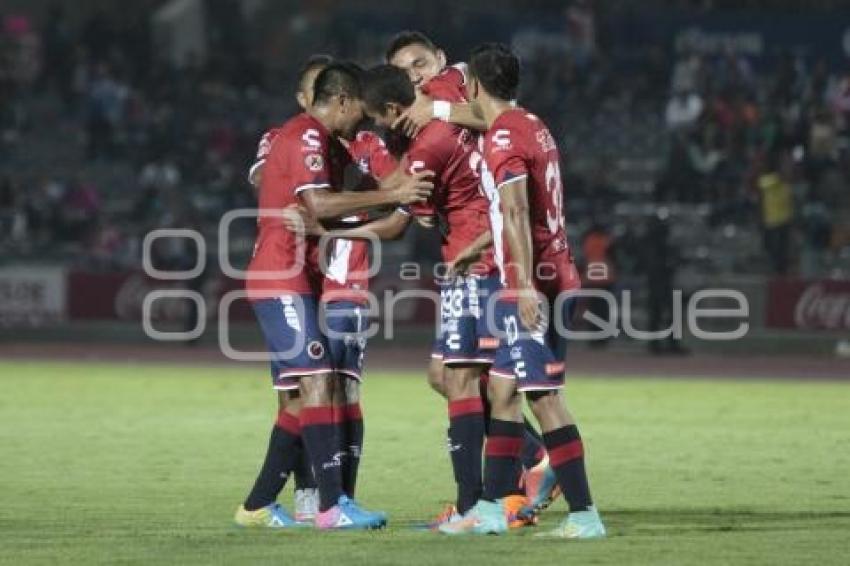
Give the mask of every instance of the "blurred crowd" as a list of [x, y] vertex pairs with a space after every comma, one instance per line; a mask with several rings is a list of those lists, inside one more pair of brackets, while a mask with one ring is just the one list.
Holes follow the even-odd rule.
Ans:
[[[55, 256], [106, 268], [136, 265], [143, 235], [157, 227], [196, 227], [211, 234], [224, 211], [254, 204], [244, 176], [260, 133], [293, 108], [284, 88], [268, 89], [269, 71], [249, 57], [233, 13], [211, 14], [209, 26], [230, 32], [212, 33], [207, 57], [175, 67], [154, 55], [146, 25], [117, 26], [99, 12], [75, 27], [58, 4], [38, 26], [24, 16], [0, 15], [0, 249], [6, 256]], [[761, 233], [764, 264], [751, 270], [814, 276], [828, 271], [826, 257], [850, 246], [848, 182], [850, 175], [850, 76], [824, 62], [787, 54], [758, 64], [733, 50], [711, 55], [688, 52], [672, 54], [655, 45], [620, 61], [591, 0], [575, 0], [563, 8], [560, 32], [518, 28], [512, 42], [526, 63], [521, 102], [543, 115], [565, 147], [578, 121], [595, 126], [613, 108], [634, 118], [638, 136], [656, 136], [659, 146], [648, 144], [661, 164], [649, 192], [638, 197], [659, 206], [709, 206], [711, 223], [745, 226]], [[612, 175], [619, 155], [610, 151], [587, 167], [574, 167], [569, 153], [565, 160], [568, 213], [583, 216], [569, 219], [582, 233], [601, 229], [612, 238], [631, 239], [606, 211], [634, 196]], [[381, 42], [356, 41], [360, 55]], [[659, 132], [639, 121], [649, 116], [659, 123]], [[334, 35], [357, 33], [347, 28]]]

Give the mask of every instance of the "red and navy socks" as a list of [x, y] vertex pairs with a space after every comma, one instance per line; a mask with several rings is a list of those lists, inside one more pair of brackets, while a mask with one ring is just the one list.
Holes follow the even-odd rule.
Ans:
[[485, 429], [482, 399], [476, 396], [452, 401], [448, 403], [449, 418], [448, 441], [451, 460], [457, 487], [457, 508], [459, 513], [463, 514], [475, 504], [482, 494], [482, 475], [481, 454], [484, 443]]
[[244, 503], [245, 509], [251, 511], [259, 509], [275, 502], [283, 488], [290, 473], [297, 465], [300, 453], [297, 447], [300, 437], [299, 418], [285, 411], [280, 411], [275, 424], [271, 432], [266, 455], [260, 471], [250, 492]]
[[585, 466], [583, 445], [578, 429], [574, 424], [543, 433], [543, 440], [549, 456], [549, 461], [558, 478], [558, 483], [562, 490], [568, 503], [571, 512], [585, 511], [592, 505], [592, 501]]
[[485, 457], [484, 491], [483, 498], [492, 501], [517, 493], [521, 471], [520, 456], [523, 443], [523, 426], [521, 422], [506, 421], [493, 418], [490, 422], [489, 431], [484, 451]]
[[323, 512], [336, 505], [343, 492], [342, 487], [342, 463], [344, 456], [340, 449], [339, 426], [339, 413], [332, 405], [313, 407], [302, 407], [300, 415], [301, 433], [319, 490], [320, 498], [319, 510]]
[[342, 407], [343, 441], [342, 450], [346, 452], [343, 462], [342, 473], [342, 489], [346, 495], [353, 499], [355, 495], [355, 491], [362, 451], [364, 435], [364, 424], [360, 403], [351, 403]]
[[525, 469], [530, 469], [537, 465], [544, 458], [546, 454], [542, 438], [532, 424], [526, 419], [524, 419], [523, 430], [523, 443], [521, 453], [521, 460], [522, 464]]

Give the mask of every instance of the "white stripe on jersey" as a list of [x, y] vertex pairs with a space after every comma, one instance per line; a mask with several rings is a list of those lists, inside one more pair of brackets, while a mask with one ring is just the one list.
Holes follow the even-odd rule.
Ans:
[[340, 284], [345, 284], [349, 273], [349, 262], [350, 256], [353, 246], [353, 241], [345, 239], [337, 239], [334, 243], [333, 257], [329, 263], [327, 270], [326, 277]]
[[504, 221], [500, 206], [500, 196], [493, 175], [489, 170], [486, 164], [486, 160], [481, 159], [481, 186], [490, 203], [489, 212], [492, 236], [493, 240], [494, 258], [500, 272], [500, 279], [503, 286], [507, 285], [505, 265], [504, 266], [503, 232]]

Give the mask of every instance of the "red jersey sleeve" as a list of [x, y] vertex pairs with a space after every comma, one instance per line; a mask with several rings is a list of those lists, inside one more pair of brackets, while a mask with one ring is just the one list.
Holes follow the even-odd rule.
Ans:
[[[447, 153], [441, 145], [451, 140], [445, 136], [439, 137], [439, 129], [426, 126], [412, 142], [407, 152], [406, 173], [411, 174], [418, 173], [422, 171], [432, 171], [437, 185], [447, 164], [448, 156], [451, 152]], [[410, 213], [419, 216], [433, 216], [436, 212], [433, 202], [434, 194], [427, 202], [410, 205]]]
[[280, 150], [285, 152], [284, 158], [293, 160], [291, 169], [293, 192], [297, 195], [305, 190], [317, 188], [325, 188], [330, 186], [331, 173], [329, 143], [327, 134], [307, 125], [300, 132], [300, 136], [293, 136], [285, 147], [281, 144], [275, 144], [275, 150], [280, 146]]
[[272, 128], [264, 133], [259, 142], [254, 160], [248, 171], [248, 179], [251, 181], [257, 169], [262, 166], [271, 151], [272, 144], [279, 132], [279, 128]]
[[486, 145], [487, 153], [487, 162], [497, 187], [515, 179], [527, 176], [529, 172], [527, 159], [523, 144], [517, 131], [512, 129], [502, 128], [488, 134]]
[[423, 85], [421, 89], [424, 94], [432, 99], [456, 103], [467, 102], [466, 83], [466, 65], [462, 63], [446, 68]]
[[367, 153], [368, 151], [368, 170], [376, 179], [382, 179], [390, 174], [397, 168], [398, 164], [397, 160], [390, 153], [382, 139], [378, 135], [372, 134], [368, 138]]

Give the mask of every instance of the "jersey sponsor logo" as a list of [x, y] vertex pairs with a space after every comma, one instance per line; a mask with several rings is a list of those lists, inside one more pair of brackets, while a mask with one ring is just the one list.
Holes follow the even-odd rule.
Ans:
[[497, 129], [491, 137], [491, 140], [494, 145], [494, 151], [504, 151], [512, 148], [512, 143], [510, 137], [510, 130], [506, 129]]
[[322, 147], [321, 136], [318, 130], [314, 129], [308, 129], [303, 133], [301, 138], [305, 145], [304, 150], [308, 151], [318, 149]]
[[342, 458], [347, 454], [343, 451], [338, 451], [332, 456], [331, 460], [323, 463], [322, 465], [323, 469], [328, 469], [337, 467], [341, 467], [342, 463]]
[[547, 375], [557, 375], [563, 372], [565, 368], [565, 364], [562, 362], [556, 362], [552, 363], [547, 363], [545, 366], [545, 371]]
[[318, 172], [323, 169], [324, 165], [323, 157], [319, 154], [310, 154], [305, 157], [304, 163], [308, 170], [312, 172]]
[[293, 303], [292, 297], [284, 296], [280, 298], [283, 305], [284, 318], [288, 326], [298, 332], [302, 331], [297, 311]]
[[314, 360], [318, 360], [322, 358], [324, 354], [325, 350], [323, 345], [318, 341], [313, 341], [308, 344], [307, 351], [309, 357]]
[[510, 351], [510, 355], [511, 359], [515, 361], [521, 359], [522, 357], [522, 351], [521, 347], [517, 346], [513, 346]]
[[415, 174], [425, 169], [425, 165], [424, 161], [416, 160], [411, 163], [409, 167], [409, 174]]

